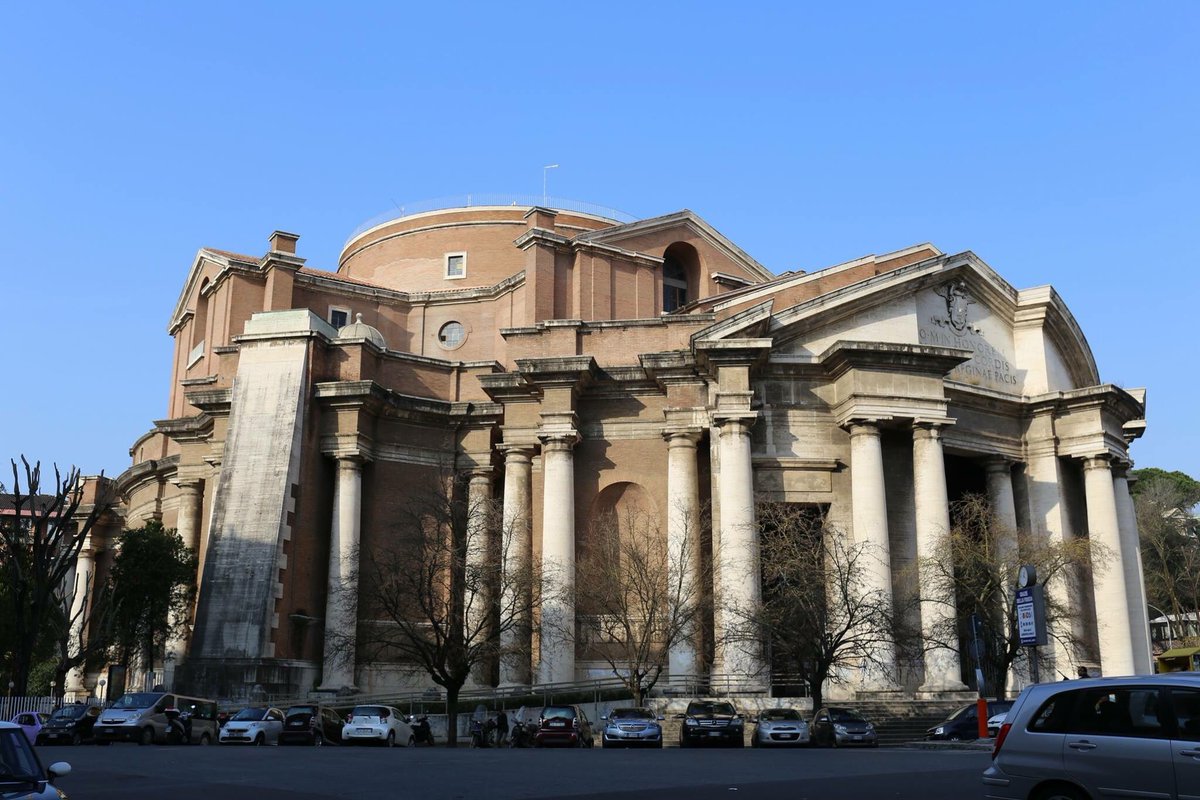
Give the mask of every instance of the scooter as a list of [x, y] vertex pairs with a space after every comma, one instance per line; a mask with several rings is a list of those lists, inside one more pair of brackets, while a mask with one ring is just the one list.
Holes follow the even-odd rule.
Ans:
[[494, 720], [489, 718], [482, 722], [476, 718], [472, 720], [470, 729], [471, 739], [471, 747], [484, 748], [491, 747], [493, 742], [493, 735], [496, 725]]
[[509, 748], [529, 748], [534, 746], [534, 738], [538, 727], [536, 722], [527, 722], [523, 723], [517, 722], [513, 726], [510, 732]]
[[427, 716], [423, 715], [411, 723], [413, 732], [414, 744], [420, 744], [425, 743], [433, 747], [436, 743]]
[[170, 744], [191, 744], [191, 712], [182, 712], [173, 707], [163, 710], [167, 719], [166, 742]]

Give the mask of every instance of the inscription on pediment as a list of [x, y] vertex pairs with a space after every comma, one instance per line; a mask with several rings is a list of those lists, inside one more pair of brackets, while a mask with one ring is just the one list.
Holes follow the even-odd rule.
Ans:
[[1006, 330], [990, 317], [990, 313], [972, 297], [965, 282], [957, 280], [939, 286], [922, 298], [918, 323], [919, 342], [923, 344], [973, 350], [974, 356], [953, 370], [948, 377], [953, 380], [1014, 393], [1020, 393], [1021, 378], [1011, 356], [1011, 339]]

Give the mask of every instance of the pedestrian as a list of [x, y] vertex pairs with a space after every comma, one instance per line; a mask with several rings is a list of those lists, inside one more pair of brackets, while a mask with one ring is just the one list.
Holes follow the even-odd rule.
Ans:
[[496, 735], [497, 743], [504, 742], [507, 738], [509, 728], [509, 724], [507, 714], [503, 711], [499, 711], [496, 716]]
[[1088, 667], [1080, 665], [1077, 670], [1077, 675], [1079, 679], [1088, 679], [1089, 675]]

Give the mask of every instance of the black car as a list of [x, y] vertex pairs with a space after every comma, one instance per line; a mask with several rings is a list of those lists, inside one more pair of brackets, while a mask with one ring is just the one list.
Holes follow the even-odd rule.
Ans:
[[[979, 738], [979, 722], [976, 702], [956, 709], [945, 721], [928, 729], [925, 736], [926, 740], [960, 741], [971, 741]], [[987, 718], [1009, 711], [1013, 705], [1013, 701], [1005, 700], [992, 700], [987, 703]]]
[[55, 710], [36, 737], [36, 745], [65, 744], [78, 745], [86, 741], [92, 741], [93, 729], [101, 710], [98, 706], [80, 704], [67, 705]]
[[733, 747], [744, 747], [744, 721], [731, 703], [722, 701], [693, 701], [688, 705], [684, 714], [677, 717], [683, 720], [680, 729], [680, 747], [691, 747], [709, 744], [720, 744]]
[[279, 745], [298, 744], [320, 746], [324, 744], [340, 744], [343, 721], [333, 709], [324, 706], [304, 704], [289, 707], [285, 713], [283, 729], [279, 737]]
[[815, 714], [811, 727], [812, 744], [819, 746], [859, 746], [878, 747], [878, 736], [873, 724], [855, 710], [843, 707], [823, 707]]

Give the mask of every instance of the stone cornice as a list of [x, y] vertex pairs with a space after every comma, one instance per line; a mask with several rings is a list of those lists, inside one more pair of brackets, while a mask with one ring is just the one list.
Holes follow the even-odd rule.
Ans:
[[972, 351], [962, 349], [921, 345], [850, 341], [839, 340], [821, 354], [820, 360], [832, 378], [837, 378], [852, 369], [863, 369], [914, 372], [944, 376], [960, 364], [971, 359]]
[[232, 388], [227, 388], [214, 389], [194, 391], [185, 393], [185, 399], [193, 406], [205, 413], [210, 415], [225, 416], [229, 413], [232, 400]]
[[546, 245], [558, 249], [566, 249], [571, 244], [571, 239], [543, 228], [531, 228], [514, 240], [514, 245], [523, 251], [535, 245]]
[[599, 374], [595, 359], [589, 355], [561, 356], [537, 358], [517, 359], [518, 372], [526, 383], [542, 389], [557, 387], [571, 387], [577, 390], [582, 390], [595, 381]]
[[465, 301], [494, 299], [524, 283], [525, 274], [523, 270], [490, 286], [464, 289], [412, 292], [367, 285], [342, 279], [336, 272], [320, 275], [309, 272], [296, 273], [296, 283], [303, 285], [309, 285], [345, 294], [372, 298], [393, 303], [413, 305], [436, 305], [446, 303], [459, 303]]
[[206, 441], [211, 436], [213, 428], [213, 417], [202, 411], [201, 413], [190, 417], [168, 419], [156, 421], [154, 432], [158, 432], [179, 443], [198, 442]]
[[126, 470], [114, 479], [114, 485], [117, 493], [121, 498], [126, 498], [136, 486], [145, 482], [165, 479], [175, 473], [179, 464], [180, 455], [173, 455], [160, 459], [152, 459], [135, 464]]

